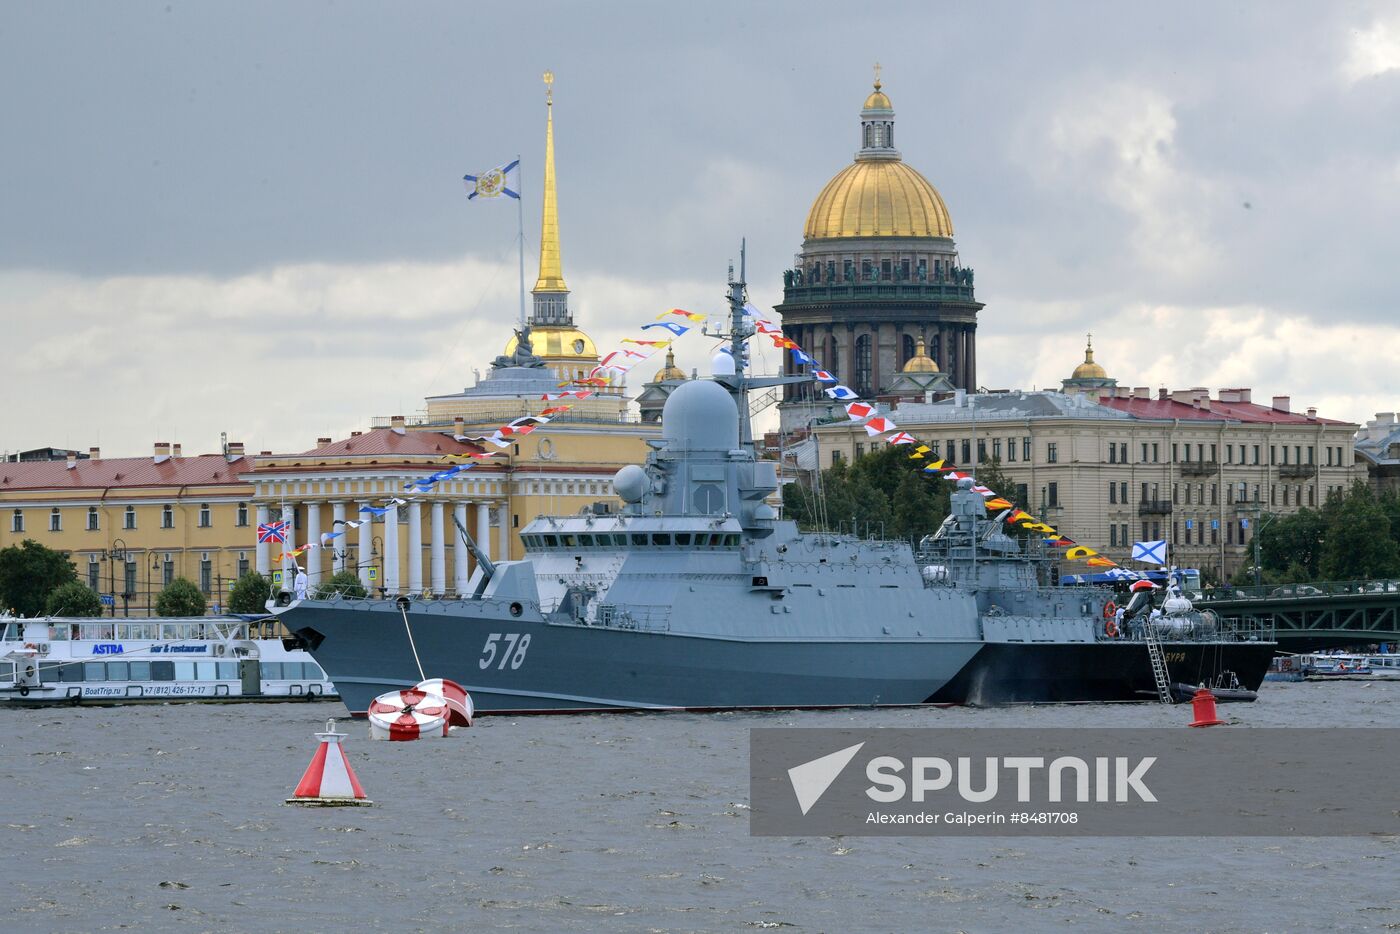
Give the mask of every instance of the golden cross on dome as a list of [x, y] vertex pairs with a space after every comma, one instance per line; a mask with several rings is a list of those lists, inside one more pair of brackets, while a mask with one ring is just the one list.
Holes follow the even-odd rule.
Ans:
[[1092, 347], [1092, 332], [1086, 333], [1087, 347], [1091, 349]]
[[881, 88], [881, 77], [882, 67], [878, 60], [874, 65], [874, 69], [875, 79], [874, 86], [877, 90]]
[[552, 71], [545, 71], [542, 77], [547, 89], [547, 103], [552, 104], [552, 85], [554, 81], [554, 76]]

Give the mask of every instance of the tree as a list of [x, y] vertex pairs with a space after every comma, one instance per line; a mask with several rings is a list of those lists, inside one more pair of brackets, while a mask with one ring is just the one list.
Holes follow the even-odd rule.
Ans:
[[229, 613], [256, 614], [265, 612], [265, 605], [271, 594], [271, 585], [269, 580], [257, 571], [250, 571], [242, 576], [233, 586], [230, 591], [228, 603]]
[[364, 598], [368, 595], [366, 589], [355, 572], [348, 570], [341, 570], [317, 587], [313, 594], [313, 598], [320, 600], [328, 599], [338, 594], [348, 598]]
[[194, 583], [184, 578], [177, 578], [159, 594], [156, 603], [157, 615], [171, 617], [202, 616], [206, 610], [206, 600], [203, 594]]
[[19, 545], [0, 549], [0, 610], [10, 609], [20, 616], [33, 617], [43, 614], [49, 595], [61, 585], [77, 581], [77, 571], [64, 553], [48, 548], [32, 540], [27, 539]]
[[789, 484], [784, 491], [786, 514], [806, 530], [815, 530], [823, 525], [832, 530], [855, 531], [863, 536], [869, 534], [892, 538], [915, 539], [934, 532], [948, 511], [948, 485], [939, 479], [921, 476], [922, 466], [928, 461], [910, 460], [907, 446], [888, 446], [861, 457], [851, 464], [839, 463], [821, 473], [821, 497], [803, 484]]
[[1400, 548], [1391, 536], [1390, 519], [1365, 482], [1358, 481], [1341, 501], [1330, 511], [1322, 544], [1319, 569], [1324, 578], [1331, 580], [1349, 580], [1396, 576], [1400, 571]]
[[1302, 576], [1288, 578], [1288, 582], [1299, 582], [1317, 579], [1324, 535], [1327, 522], [1323, 513], [1316, 510], [1304, 508], [1289, 516], [1276, 517], [1260, 533], [1260, 552], [1261, 564], [1265, 569], [1279, 572], [1292, 568]]
[[46, 614], [52, 616], [91, 617], [102, 616], [103, 609], [98, 594], [82, 582], [75, 580], [58, 586], [49, 594], [46, 605]]

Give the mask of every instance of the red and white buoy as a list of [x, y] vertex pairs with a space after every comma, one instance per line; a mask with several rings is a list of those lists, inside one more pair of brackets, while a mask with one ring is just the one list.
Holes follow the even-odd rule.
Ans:
[[1188, 726], [1193, 727], [1207, 727], [1224, 724], [1226, 722], [1218, 718], [1214, 695], [1202, 684], [1192, 699], [1193, 720]]
[[449, 708], [445, 697], [415, 688], [381, 694], [369, 705], [368, 716], [372, 739], [398, 741], [445, 737], [449, 728]]
[[415, 686], [415, 690], [445, 698], [449, 713], [449, 725], [471, 727], [474, 716], [474, 706], [468, 693], [462, 686], [452, 680], [439, 678], [422, 681]]
[[311, 762], [302, 777], [291, 798], [286, 799], [286, 803], [315, 806], [366, 806], [371, 804], [344, 755], [341, 743], [347, 734], [335, 731], [334, 720], [328, 720], [326, 731], [316, 734], [320, 742]]

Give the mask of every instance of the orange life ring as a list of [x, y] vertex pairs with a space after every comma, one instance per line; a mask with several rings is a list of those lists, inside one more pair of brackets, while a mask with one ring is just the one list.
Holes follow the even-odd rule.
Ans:
[[1115, 619], [1110, 618], [1105, 621], [1105, 634], [1111, 638], [1116, 638], [1119, 634], [1119, 630]]
[[1113, 600], [1108, 600], [1104, 606], [1102, 614], [1105, 620], [1114, 619], [1117, 611], [1117, 606]]

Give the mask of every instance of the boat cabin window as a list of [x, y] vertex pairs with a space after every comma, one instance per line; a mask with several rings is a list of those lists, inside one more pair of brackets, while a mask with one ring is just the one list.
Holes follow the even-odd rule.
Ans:
[[106, 665], [106, 676], [108, 681], [125, 681], [129, 680], [129, 664], [126, 662], [108, 662]]
[[546, 548], [553, 548], [558, 546], [558, 536], [554, 535], [548, 534], [544, 536], [544, 543]]
[[576, 547], [576, 538], [574, 535], [566, 534], [561, 536], [561, 540], [563, 547], [568, 548]]
[[631, 536], [631, 544], [634, 546], [646, 546], [648, 543], [648, 536], [643, 533], [633, 533]]
[[100, 662], [89, 662], [83, 664], [84, 680], [89, 681], [100, 681], [105, 680], [105, 665]]
[[175, 679], [174, 663], [169, 661], [153, 661], [151, 664], [151, 680], [156, 681], [171, 681]]
[[60, 681], [67, 682], [80, 682], [84, 681], [84, 664], [80, 663], [68, 663], [60, 666], [58, 672]]
[[669, 546], [671, 543], [671, 535], [668, 533], [655, 533], [653, 536], [653, 544], [659, 546]]
[[150, 681], [150, 661], [133, 661], [129, 663], [129, 680], [134, 681]]
[[676, 533], [675, 538], [675, 544], [678, 546], [690, 546], [692, 538], [692, 533]]

